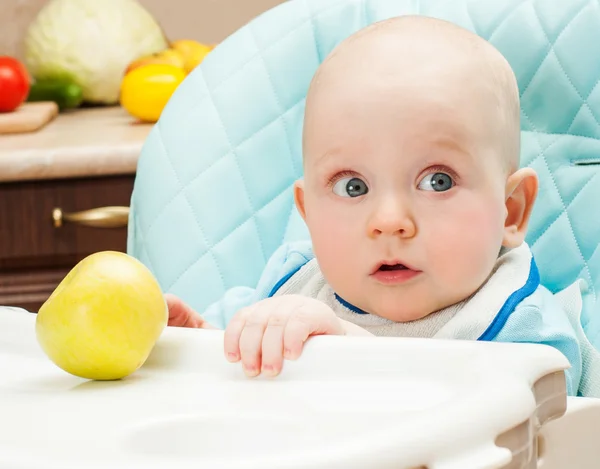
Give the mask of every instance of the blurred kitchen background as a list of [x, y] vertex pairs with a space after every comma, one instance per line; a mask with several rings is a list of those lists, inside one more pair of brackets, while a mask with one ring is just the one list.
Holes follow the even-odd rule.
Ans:
[[[60, 17], [36, 23], [34, 62], [27, 61], [24, 46], [25, 33], [41, 11], [57, 0], [0, 0], [0, 305], [23, 307], [35, 313], [68, 272], [82, 259], [95, 252], [111, 250], [126, 252], [128, 213], [138, 159], [143, 143], [171, 94], [185, 77], [228, 36], [253, 18], [284, 0], [137, 0], [153, 18], [153, 54], [161, 53], [159, 60], [170, 64], [166, 68], [143, 62], [148, 55], [124, 58], [120, 47], [128, 31], [115, 29], [134, 22], [141, 17], [116, 5], [115, 0], [59, 0], [70, 5], [59, 9]], [[41, 76], [51, 59], [53, 69], [76, 64], [75, 83], [52, 82]], [[103, 97], [95, 102], [85, 99], [85, 93]], [[31, 78], [32, 90], [26, 90], [28, 74]], [[88, 2], [85, 13], [81, 12], [81, 2]], [[163, 74], [165, 80], [153, 80], [157, 74]], [[69, 37], [67, 43], [52, 39]], [[132, 56], [132, 47], [122, 49]], [[157, 31], [162, 28], [168, 42]], [[148, 39], [147, 28], [140, 36]]]
[[[208, 43], [218, 43], [253, 17], [282, 2], [281, 0], [139, 0], [141, 4], [148, 9], [162, 26], [168, 37], [188, 38]], [[2, 12], [0, 19], [0, 55], [7, 55], [22, 58], [22, 40], [26, 29], [35, 16], [47, 0], [0, 0]]]

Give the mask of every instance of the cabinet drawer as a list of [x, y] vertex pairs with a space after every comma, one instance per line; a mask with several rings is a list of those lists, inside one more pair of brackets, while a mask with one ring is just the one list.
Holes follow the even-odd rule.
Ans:
[[27, 265], [32, 262], [36, 265], [52, 263], [54, 258], [69, 257], [88, 254], [101, 250], [124, 250], [126, 241], [126, 227], [116, 228], [101, 228], [85, 226], [77, 223], [64, 222], [61, 227], [56, 227], [53, 218], [53, 211], [59, 207], [65, 214], [112, 206], [129, 206], [133, 183], [132, 177], [119, 177], [26, 182], [5, 184], [0, 184], [0, 267], [17, 267]]
[[[0, 184], [0, 305], [21, 306], [35, 312], [68, 271], [80, 260], [92, 253], [105, 250], [126, 251], [127, 227], [107, 228], [84, 226], [90, 220], [71, 220], [69, 214], [108, 207], [129, 207], [135, 175], [94, 178], [23, 182]], [[59, 208], [64, 215], [62, 225], [57, 227], [52, 213]]]

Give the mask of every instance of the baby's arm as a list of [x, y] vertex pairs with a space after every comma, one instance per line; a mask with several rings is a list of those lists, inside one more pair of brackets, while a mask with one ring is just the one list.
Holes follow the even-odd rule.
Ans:
[[541, 286], [512, 313], [494, 340], [500, 342], [534, 343], [552, 346], [564, 354], [571, 364], [571, 368], [566, 371], [567, 390], [569, 395], [573, 396], [577, 394], [582, 374], [582, 358], [580, 346], [576, 333], [564, 311], [551, 292]]
[[300, 356], [304, 343], [313, 335], [371, 335], [370, 333], [355, 325], [338, 318], [332, 309], [318, 300], [298, 295], [284, 295], [266, 299], [239, 311], [229, 323], [225, 331], [224, 345], [226, 358], [231, 362], [241, 362], [247, 376], [256, 376], [262, 373], [271, 376], [279, 374], [283, 365], [283, 359], [295, 360]]
[[176, 296], [169, 294], [165, 295], [169, 308], [169, 325], [183, 327], [205, 327], [197, 324], [209, 324], [220, 329], [224, 329], [234, 315], [240, 310], [266, 298], [279, 280], [285, 277], [288, 273], [293, 272], [313, 257], [310, 241], [301, 241], [283, 245], [272, 255], [264, 269], [256, 287], [240, 286], [228, 289], [221, 298], [209, 305], [201, 314], [196, 312]]

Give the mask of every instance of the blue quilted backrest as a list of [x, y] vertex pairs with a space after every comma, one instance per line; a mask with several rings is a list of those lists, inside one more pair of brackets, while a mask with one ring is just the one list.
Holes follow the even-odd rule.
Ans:
[[600, 320], [595, 301], [600, 279], [600, 224], [596, 220], [596, 209], [600, 201], [600, 122], [600, 7], [597, 0], [291, 0], [257, 18], [225, 40], [178, 88], [142, 149], [132, 200], [127, 250], [153, 270], [163, 289], [179, 295], [199, 310], [220, 297], [226, 289], [238, 285], [254, 286], [270, 254], [285, 241], [307, 237], [307, 231], [293, 205], [291, 185], [301, 174], [301, 135], [305, 92], [318, 65], [341, 40], [372, 22], [403, 14], [420, 14], [446, 19], [471, 30], [493, 43], [509, 60], [517, 76], [521, 94], [523, 142], [522, 165], [533, 166], [540, 176], [541, 188], [528, 239], [533, 248], [545, 285], [555, 291], [582, 277], [590, 284], [583, 321], [593, 343], [600, 343]]

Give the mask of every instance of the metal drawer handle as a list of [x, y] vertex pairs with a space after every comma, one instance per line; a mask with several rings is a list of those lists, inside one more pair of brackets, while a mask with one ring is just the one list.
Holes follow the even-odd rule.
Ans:
[[61, 208], [54, 208], [52, 214], [53, 223], [55, 228], [59, 228], [66, 222], [90, 227], [103, 228], [118, 228], [128, 226], [129, 207], [115, 206], [108, 206], [72, 213], [64, 213]]

